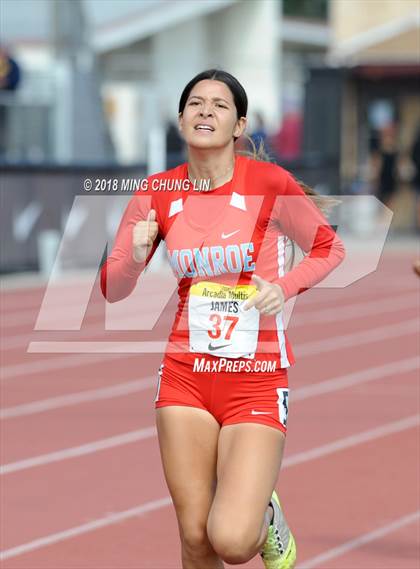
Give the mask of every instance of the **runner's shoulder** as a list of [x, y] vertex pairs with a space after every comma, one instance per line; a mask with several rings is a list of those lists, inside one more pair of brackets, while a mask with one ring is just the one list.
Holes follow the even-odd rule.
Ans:
[[249, 172], [249, 176], [252, 181], [251, 188], [258, 193], [285, 193], [288, 180], [291, 176], [291, 173], [277, 163], [261, 160], [257, 160], [248, 156], [244, 156]]

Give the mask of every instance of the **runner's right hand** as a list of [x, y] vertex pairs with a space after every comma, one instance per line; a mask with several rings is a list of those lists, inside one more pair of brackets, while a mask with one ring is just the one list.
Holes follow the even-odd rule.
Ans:
[[156, 211], [152, 208], [148, 214], [147, 219], [137, 222], [133, 230], [133, 259], [137, 262], [144, 262], [151, 250], [155, 239], [158, 233], [158, 224], [156, 220]]

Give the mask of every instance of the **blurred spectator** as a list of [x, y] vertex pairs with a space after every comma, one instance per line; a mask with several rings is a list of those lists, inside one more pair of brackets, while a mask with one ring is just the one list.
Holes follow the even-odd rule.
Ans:
[[20, 70], [18, 65], [16, 62], [5, 49], [0, 47], [0, 90], [15, 90], [18, 85], [20, 78]]
[[273, 146], [276, 153], [281, 159], [292, 160], [298, 158], [301, 154], [302, 129], [303, 121], [301, 112], [297, 111], [287, 112], [284, 116], [282, 126], [278, 133], [273, 138]]
[[[0, 91], [12, 91], [16, 89], [19, 83], [20, 77], [20, 72], [19, 67], [15, 60], [11, 57], [5, 49], [0, 47]], [[7, 130], [7, 109], [4, 104], [0, 104], [0, 157], [2, 157], [6, 154], [7, 146], [6, 136]]]
[[396, 136], [396, 129], [394, 125], [389, 125], [380, 130], [378, 149], [373, 154], [372, 159], [374, 171], [374, 192], [378, 199], [389, 208], [397, 188], [398, 174], [398, 152]]
[[415, 193], [416, 215], [416, 229], [420, 234], [420, 124], [417, 129], [417, 133], [415, 138], [411, 152], [411, 157], [414, 168], [414, 175], [412, 181]]
[[168, 121], [166, 128], [166, 142], [167, 164], [167, 169], [173, 168], [183, 162], [184, 158], [184, 141], [181, 136], [178, 129], [177, 125], [172, 121]]
[[264, 119], [261, 112], [255, 112], [255, 127], [250, 136], [252, 140], [257, 148], [261, 145], [261, 141], [266, 147], [267, 135]]
[[380, 143], [380, 132], [378, 129], [371, 127], [369, 130], [369, 140], [368, 138], [369, 146], [369, 151], [371, 154], [375, 153], [379, 151]]

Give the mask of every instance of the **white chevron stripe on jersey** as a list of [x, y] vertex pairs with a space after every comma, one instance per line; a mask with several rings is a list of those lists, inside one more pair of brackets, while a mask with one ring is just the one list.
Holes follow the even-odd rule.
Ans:
[[158, 371], [158, 381], [155, 399], [154, 398], [154, 402], [157, 402], [159, 398], [160, 393], [161, 379], [163, 371], [164, 365], [162, 362], [161, 364]]
[[230, 205], [244, 211], [247, 211], [245, 200], [244, 196], [236, 192], [232, 192], [231, 200], [230, 201]]
[[[283, 367], [290, 367], [290, 363], [287, 356], [286, 343], [285, 338], [283, 316], [283, 311], [280, 312], [275, 315], [276, 321], [276, 326], [280, 357], [280, 365], [283, 369]], [[277, 239], [277, 250], [278, 254], [277, 258], [278, 262], [278, 276], [281, 277], [284, 275], [285, 269], [285, 243], [286, 237], [280, 234]]]
[[177, 213], [178, 213], [183, 210], [183, 202], [182, 198], [178, 198], [180, 199], [171, 202], [170, 209], [168, 216], [169, 217], [171, 217]]

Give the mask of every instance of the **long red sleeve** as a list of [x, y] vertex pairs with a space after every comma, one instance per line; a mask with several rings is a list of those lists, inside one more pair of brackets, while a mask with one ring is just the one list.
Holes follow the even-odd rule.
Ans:
[[134, 195], [131, 199], [125, 211], [118, 230], [112, 251], [101, 268], [101, 287], [102, 293], [109, 302], [116, 302], [128, 296], [133, 290], [142, 271], [148, 263], [153, 255], [161, 239], [159, 233], [145, 262], [139, 263], [134, 260], [132, 250], [133, 228], [138, 221], [146, 220], [147, 215], [151, 208], [151, 197], [144, 195]]
[[342, 242], [338, 237], [331, 226], [315, 204], [307, 196], [292, 176], [288, 176], [286, 191], [278, 200], [274, 210], [275, 218], [279, 223], [284, 234], [297, 243], [304, 252], [309, 254], [295, 267], [289, 272], [274, 281], [282, 287], [286, 300], [307, 290], [322, 280], [336, 267], [341, 263], [345, 256], [345, 250]]

